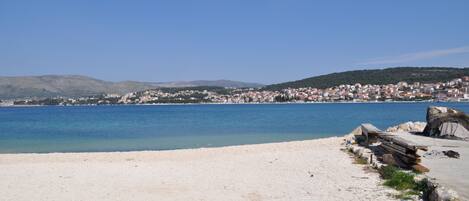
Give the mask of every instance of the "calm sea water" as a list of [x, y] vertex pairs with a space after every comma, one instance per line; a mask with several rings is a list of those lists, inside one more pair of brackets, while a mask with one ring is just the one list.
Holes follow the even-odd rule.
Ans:
[[430, 105], [438, 105], [452, 107], [469, 113], [469, 103], [381, 103], [379, 104], [270, 104], [248, 105], [166, 105], [144, 106], [99, 106], [67, 107], [16, 107], [0, 108], [0, 153], [39, 152], [78, 152], [101, 151], [162, 150], [247, 144], [312, 139], [324, 137], [344, 135], [356, 127], [361, 123], [370, 122], [382, 129], [406, 121], [425, 121], [426, 108]]

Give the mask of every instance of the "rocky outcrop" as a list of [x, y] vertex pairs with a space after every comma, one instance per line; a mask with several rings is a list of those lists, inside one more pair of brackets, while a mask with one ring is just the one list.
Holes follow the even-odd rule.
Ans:
[[464, 112], [457, 110], [445, 107], [438, 107], [430, 106], [427, 110], [427, 117], [426, 115], [427, 124], [423, 132], [423, 135], [435, 137], [447, 138], [456, 139], [469, 139], [469, 116], [464, 113]]
[[430, 180], [427, 180], [427, 185], [429, 189], [428, 190], [430, 191], [428, 196], [428, 200], [433, 201], [458, 201], [461, 199], [460, 198], [456, 191], [452, 190], [453, 189], [448, 189], [443, 186], [440, 185], [434, 181]]
[[423, 132], [425, 127], [426, 127], [426, 123], [424, 122], [405, 122], [407, 123], [403, 123], [396, 126], [390, 127], [385, 131], [390, 132], [412, 132], [419, 133]]

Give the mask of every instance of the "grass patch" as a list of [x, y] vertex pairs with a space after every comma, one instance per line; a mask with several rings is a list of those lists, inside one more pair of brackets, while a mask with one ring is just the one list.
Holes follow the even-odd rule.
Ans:
[[389, 165], [387, 166], [382, 166], [379, 170], [379, 172], [382, 178], [386, 180], [391, 179], [392, 177], [395, 173], [395, 172], [399, 171], [399, 168], [398, 168], [394, 166]]
[[392, 177], [384, 182], [384, 185], [391, 187], [397, 190], [403, 190], [412, 189], [416, 188], [417, 185], [415, 181], [414, 180], [414, 175], [412, 174], [400, 171], [396, 171], [392, 176]]
[[368, 164], [368, 161], [360, 157], [356, 156], [354, 158], [354, 164], [359, 164], [363, 165]]
[[385, 180], [384, 185], [395, 189], [401, 192], [397, 196], [396, 194], [396, 198], [401, 199], [410, 199], [416, 195], [422, 196], [421, 195], [426, 193], [427, 185], [427, 181], [423, 180], [417, 183], [414, 178], [416, 174], [414, 173], [405, 172], [398, 168], [394, 166], [383, 166], [379, 171], [381, 177]]
[[400, 194], [393, 196], [397, 199], [402, 200], [411, 200], [415, 195], [420, 196], [420, 193], [412, 190], [408, 191], [401, 192]]

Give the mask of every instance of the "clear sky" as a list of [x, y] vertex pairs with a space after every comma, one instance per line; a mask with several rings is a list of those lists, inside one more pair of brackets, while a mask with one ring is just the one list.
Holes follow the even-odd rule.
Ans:
[[129, 80], [148, 81], [162, 81], [212, 79], [227, 79], [265, 83], [273, 83], [299, 79], [315, 75], [348, 70], [397, 66], [469, 66], [469, 0], [435, 1], [428, 0], [356, 1], [273, 0], [269, 1], [255, 0], [204, 0], [182, 1], [177, 0], [157, 1], [94, 1], [0, 0], [0, 75], [80, 74], [113, 81]]

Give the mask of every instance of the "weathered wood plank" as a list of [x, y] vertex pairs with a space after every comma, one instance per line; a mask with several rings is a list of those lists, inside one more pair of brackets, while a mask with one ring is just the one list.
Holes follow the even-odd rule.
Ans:
[[366, 137], [365, 142], [367, 147], [370, 144], [378, 142], [379, 139], [378, 138], [380, 132], [383, 132], [371, 124], [367, 123], [363, 124], [361, 124], [362, 135]]
[[431, 171], [426, 167], [423, 166], [419, 164], [416, 164], [412, 166], [413, 169], [418, 172], [423, 173]]
[[365, 135], [372, 134], [381, 134], [379, 133], [384, 132], [377, 128], [373, 125], [369, 123], [363, 123], [365, 124], [361, 124], [362, 131]]
[[[366, 137], [366, 141], [369, 145], [369, 143], [374, 140], [378, 140], [382, 144], [380, 145], [388, 157], [388, 161], [399, 165], [400, 166], [412, 167], [418, 171], [429, 171], [424, 167], [417, 164], [421, 162], [420, 156], [416, 153], [418, 149], [427, 150], [427, 146], [419, 145], [413, 142], [396, 135], [386, 132], [382, 131], [371, 124], [367, 123], [361, 125], [362, 135]], [[384, 161], [385, 156], [382, 160]], [[391, 156], [393, 157], [391, 161]]]
[[424, 150], [428, 149], [427, 146], [419, 145], [405, 139], [401, 137], [394, 135], [384, 134], [386, 135], [379, 135], [378, 137], [381, 139], [388, 141], [390, 141], [396, 144], [400, 144], [399, 145], [412, 150], [417, 151], [417, 149], [421, 149]]
[[405, 152], [401, 152], [401, 151], [387, 145], [383, 144], [381, 146], [387, 151], [392, 153], [394, 154], [398, 154], [400, 156], [409, 158], [415, 160], [419, 158], [418, 156], [411, 154], [406, 154]]
[[410, 155], [406, 154], [403, 154], [396, 150], [390, 147], [385, 146], [381, 146], [385, 149], [386, 152], [391, 154], [396, 158], [400, 159], [403, 162], [409, 165], [416, 164], [421, 162], [421, 160], [419, 156]]
[[408, 153], [415, 153], [414, 151], [407, 149], [406, 148], [401, 146], [397, 144], [395, 144], [391, 142], [385, 141], [380, 142], [384, 145], [386, 145], [394, 148], [395, 149], [396, 149], [402, 152], [407, 154]]
[[427, 146], [420, 145], [416, 144], [415, 143], [398, 136], [390, 134], [379, 129], [373, 125], [369, 123], [363, 123], [365, 124], [361, 124], [362, 134], [366, 136], [368, 138], [370, 138], [370, 136], [376, 136], [379, 138], [385, 139], [394, 143], [402, 145], [402, 146], [412, 150], [422, 149], [423, 150], [428, 150]]
[[409, 168], [414, 164], [410, 164], [408, 163], [403, 161], [402, 158], [397, 157], [396, 155], [390, 154], [384, 154], [382, 159], [384, 163], [391, 165], [395, 165], [404, 168]]

